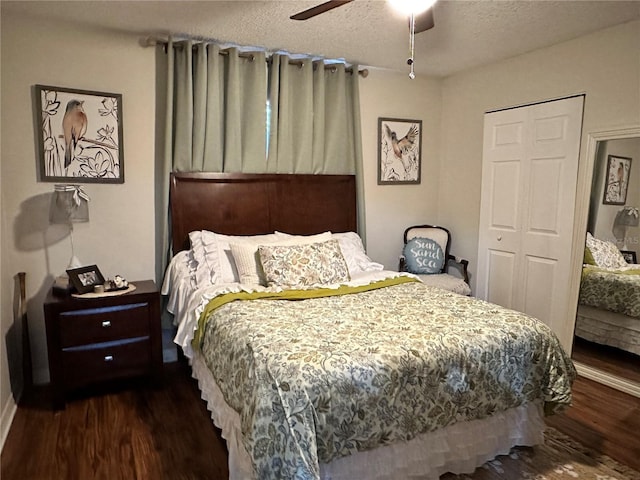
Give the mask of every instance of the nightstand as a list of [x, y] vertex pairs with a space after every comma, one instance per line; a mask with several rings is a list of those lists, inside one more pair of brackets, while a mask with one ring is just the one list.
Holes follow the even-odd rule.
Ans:
[[136, 287], [135, 291], [119, 295], [94, 298], [78, 298], [71, 296], [56, 296], [50, 291], [44, 304], [49, 366], [54, 408], [64, 408], [66, 392], [77, 388], [143, 375], [151, 375], [156, 382], [161, 382], [163, 364], [160, 310], [160, 294], [154, 282], [150, 280], [130, 282]]

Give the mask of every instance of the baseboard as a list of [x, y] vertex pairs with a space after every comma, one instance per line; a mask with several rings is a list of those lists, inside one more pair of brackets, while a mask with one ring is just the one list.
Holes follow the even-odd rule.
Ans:
[[17, 405], [12, 395], [10, 395], [9, 399], [2, 412], [0, 419], [0, 451], [2, 451], [11, 426], [13, 420], [17, 411]]
[[603, 372], [603, 371], [578, 362], [573, 362], [579, 375], [623, 392], [640, 398], [640, 385], [634, 382], [631, 382], [623, 378]]

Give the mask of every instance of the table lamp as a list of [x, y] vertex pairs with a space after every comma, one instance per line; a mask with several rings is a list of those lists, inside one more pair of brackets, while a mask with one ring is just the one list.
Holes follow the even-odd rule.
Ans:
[[74, 185], [56, 184], [54, 190], [50, 206], [49, 219], [49, 224], [66, 224], [69, 226], [71, 246], [71, 257], [67, 269], [77, 268], [83, 265], [75, 255], [73, 237], [73, 223], [83, 223], [89, 221], [88, 196], [79, 185]]
[[628, 250], [627, 243], [626, 235], [626, 231], [628, 227], [637, 227], [640, 223], [640, 216], [638, 207], [624, 206], [618, 213], [614, 221], [615, 226], [621, 227], [622, 231], [623, 239], [623, 245], [621, 250]]

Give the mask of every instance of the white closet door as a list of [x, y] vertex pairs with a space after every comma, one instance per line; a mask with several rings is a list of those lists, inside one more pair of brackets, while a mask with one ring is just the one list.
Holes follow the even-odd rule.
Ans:
[[[568, 321], [568, 298], [571, 273], [570, 266], [583, 105], [584, 96], [570, 98], [485, 114], [480, 225], [479, 240], [477, 293], [480, 298], [532, 315], [542, 320], [561, 336], [566, 330], [561, 327]], [[559, 338], [566, 347], [571, 345], [572, 338]]]

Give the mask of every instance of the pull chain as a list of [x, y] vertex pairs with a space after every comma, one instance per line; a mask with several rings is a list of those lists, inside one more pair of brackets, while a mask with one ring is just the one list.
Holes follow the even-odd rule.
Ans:
[[410, 57], [407, 61], [407, 63], [410, 67], [410, 71], [409, 76], [410, 80], [415, 78], [414, 65], [414, 57], [415, 35], [415, 17], [414, 13], [410, 13], [410, 35], [409, 39], [410, 47]]

